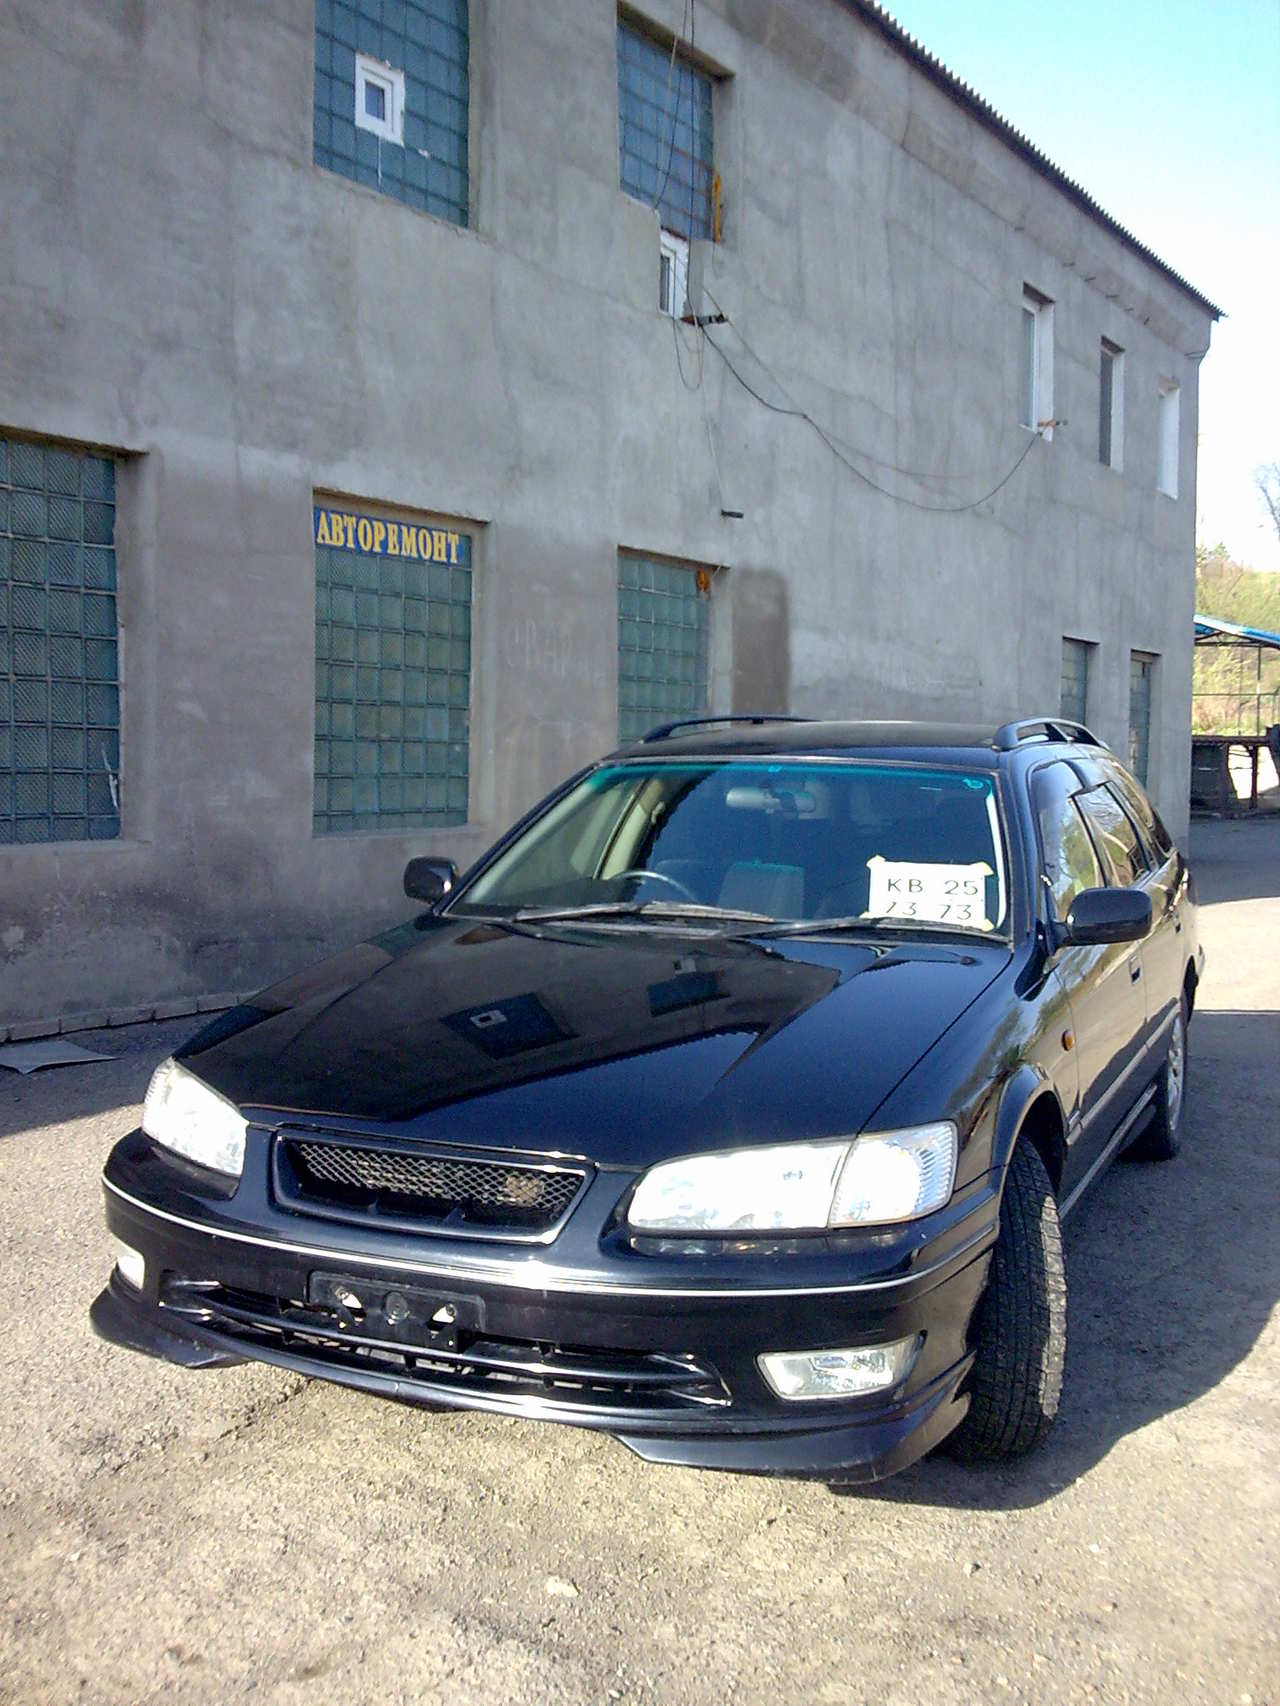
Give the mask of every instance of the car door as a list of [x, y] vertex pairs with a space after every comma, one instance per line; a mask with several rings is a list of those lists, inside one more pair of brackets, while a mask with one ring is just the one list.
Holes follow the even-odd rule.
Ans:
[[[1134, 824], [1111, 789], [1103, 782], [1078, 794], [1075, 800], [1099, 856], [1109, 886], [1126, 887], [1145, 886], [1149, 873], [1147, 858]], [[1107, 1136], [1124, 1115], [1144, 1082], [1139, 1071], [1148, 1052], [1148, 1019], [1146, 985], [1146, 940], [1119, 944], [1114, 951], [1132, 996], [1132, 1011], [1125, 1022], [1133, 1024], [1125, 1060], [1117, 1064], [1105, 1096], [1098, 1097], [1098, 1121]]]
[[[1058, 949], [1055, 968], [1070, 1006], [1079, 1088], [1075, 1118], [1068, 1121], [1068, 1148], [1062, 1191], [1068, 1194], [1102, 1151], [1128, 1103], [1122, 1087], [1141, 1049], [1145, 1017], [1140, 943], [1085, 946], [1066, 944]], [[1064, 923], [1074, 897], [1084, 888], [1103, 886], [1111, 878], [1081, 808], [1086, 786], [1068, 763], [1054, 762], [1034, 774], [1032, 788], [1040, 838], [1046, 904], [1055, 923]]]
[[1105, 764], [1110, 792], [1115, 794], [1137, 827], [1146, 849], [1149, 869], [1141, 883], [1151, 895], [1153, 920], [1151, 932], [1143, 944], [1143, 979], [1145, 990], [1148, 1041], [1154, 1043], [1168, 1028], [1181, 995], [1187, 955], [1184, 943], [1183, 911], [1188, 889], [1186, 865], [1153, 806], [1134, 778], [1116, 761]]

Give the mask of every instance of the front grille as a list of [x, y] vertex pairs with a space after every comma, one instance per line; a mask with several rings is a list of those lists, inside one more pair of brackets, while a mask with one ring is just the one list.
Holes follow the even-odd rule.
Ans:
[[582, 1169], [423, 1153], [387, 1146], [287, 1137], [278, 1144], [286, 1165], [277, 1167], [277, 1183], [281, 1196], [293, 1207], [344, 1211], [387, 1221], [408, 1221], [447, 1231], [542, 1236], [560, 1224], [583, 1186], [586, 1175]]
[[473, 1333], [461, 1333], [454, 1348], [427, 1344], [420, 1328], [409, 1329], [409, 1342], [390, 1338], [385, 1316], [375, 1310], [361, 1327], [342, 1320], [340, 1312], [313, 1304], [235, 1290], [209, 1282], [168, 1279], [162, 1284], [161, 1306], [251, 1356], [262, 1350], [274, 1351], [317, 1374], [368, 1373], [394, 1376], [399, 1386], [418, 1388], [425, 1402], [434, 1395], [479, 1407], [524, 1409], [528, 1399], [564, 1412], [564, 1418], [587, 1421], [604, 1411], [620, 1420], [729, 1405], [731, 1395], [714, 1366], [688, 1354], [592, 1349]]

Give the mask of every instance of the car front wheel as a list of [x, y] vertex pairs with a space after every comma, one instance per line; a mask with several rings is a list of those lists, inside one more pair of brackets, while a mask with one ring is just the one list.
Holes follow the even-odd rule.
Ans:
[[1065, 1361], [1067, 1321], [1066, 1279], [1056, 1198], [1043, 1163], [1031, 1143], [1022, 1143], [1015, 1149], [1006, 1178], [1001, 1205], [1000, 1227], [987, 1286], [975, 1322], [976, 1349], [968, 1413], [946, 1443], [954, 1456], [969, 1462], [1009, 1459], [1023, 1455], [1039, 1444], [1051, 1427], [1059, 1408]]

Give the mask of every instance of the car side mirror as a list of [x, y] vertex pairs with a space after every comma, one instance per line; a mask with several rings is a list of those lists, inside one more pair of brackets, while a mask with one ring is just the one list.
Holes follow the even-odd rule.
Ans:
[[404, 892], [409, 897], [433, 904], [450, 893], [458, 878], [458, 869], [453, 861], [428, 857], [419, 857], [409, 860], [404, 873]]
[[1074, 898], [1062, 931], [1066, 941], [1073, 945], [1097, 945], [1141, 940], [1151, 929], [1152, 911], [1150, 896], [1141, 890], [1130, 888], [1099, 888], [1082, 889]]

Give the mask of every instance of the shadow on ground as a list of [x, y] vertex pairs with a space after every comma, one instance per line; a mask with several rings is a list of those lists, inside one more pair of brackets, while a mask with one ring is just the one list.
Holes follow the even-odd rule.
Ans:
[[[878, 1488], [852, 1491], [852, 1495], [913, 1504], [992, 1509], [1031, 1507], [1049, 1498], [1100, 1462], [1118, 1440], [1211, 1391], [1249, 1354], [1280, 1297], [1280, 1243], [1275, 1239], [1273, 1206], [1280, 1184], [1280, 1013], [1209, 1012], [1198, 1015], [1192, 1025], [1192, 1090], [1182, 1153], [1173, 1163], [1117, 1165], [1082, 1203], [1065, 1228], [1070, 1310], [1067, 1381], [1059, 1424], [1039, 1453], [1006, 1468], [971, 1468], [937, 1454]], [[1258, 1062], [1271, 1061], [1266, 1089], [1260, 1082]]]
[[121, 1110], [114, 1137], [124, 1136], [133, 1122], [129, 1110], [142, 1102], [152, 1070], [162, 1057], [178, 1047], [206, 1023], [207, 1015], [73, 1034], [67, 1040], [110, 1056], [109, 1060], [45, 1068], [26, 1076], [0, 1067], [0, 1141], [30, 1132]]

